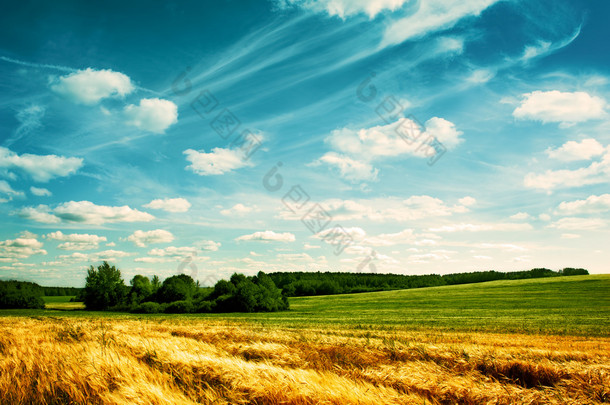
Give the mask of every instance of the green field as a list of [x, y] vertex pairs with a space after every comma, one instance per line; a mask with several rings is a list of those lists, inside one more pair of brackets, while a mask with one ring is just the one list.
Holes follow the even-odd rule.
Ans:
[[178, 319], [196, 317], [252, 322], [270, 326], [277, 325], [290, 328], [337, 325], [358, 329], [433, 329], [447, 331], [516, 332], [600, 336], [608, 336], [610, 332], [610, 274], [525, 280], [499, 281], [473, 284], [370, 293], [290, 298], [291, 310], [286, 312], [269, 313], [201, 314], [177, 315], [138, 315], [65, 310], [80, 308], [83, 304], [66, 302], [72, 297], [45, 297], [49, 310], [0, 310], [0, 316], [22, 315], [33, 316], [55, 315], [81, 317], [164, 318]]

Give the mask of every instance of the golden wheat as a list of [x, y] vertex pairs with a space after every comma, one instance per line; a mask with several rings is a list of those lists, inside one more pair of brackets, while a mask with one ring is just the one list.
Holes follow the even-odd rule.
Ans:
[[153, 319], [7, 318], [0, 318], [0, 403], [5, 404], [196, 404], [500, 404], [596, 404], [610, 401], [610, 339], [562, 336], [468, 333], [443, 333], [436, 331], [363, 331], [356, 328], [304, 329], [271, 328], [252, 324], [200, 319], [181, 320]]

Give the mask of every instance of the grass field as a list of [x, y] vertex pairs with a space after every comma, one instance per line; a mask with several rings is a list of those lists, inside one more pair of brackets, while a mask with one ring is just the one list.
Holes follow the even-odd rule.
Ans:
[[[610, 275], [498, 282], [376, 293], [291, 299], [291, 312], [264, 314], [138, 315], [49, 310], [0, 310], [0, 403], [52, 403], [281, 404], [483, 404], [596, 404], [610, 402]], [[61, 306], [66, 297], [46, 298], [49, 307]]]

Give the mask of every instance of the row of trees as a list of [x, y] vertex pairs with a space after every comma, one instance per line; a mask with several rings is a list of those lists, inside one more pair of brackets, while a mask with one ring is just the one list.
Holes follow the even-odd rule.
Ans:
[[526, 271], [508, 272], [488, 271], [439, 275], [408, 275], [359, 273], [284, 272], [270, 273], [269, 275], [286, 296], [306, 296], [379, 291], [474, 283], [498, 280], [509, 280], [564, 276], [583, 275], [589, 274], [587, 270], [579, 268], [567, 268], [557, 271], [544, 268], [537, 268]]
[[161, 282], [156, 275], [152, 279], [138, 274], [130, 281], [131, 287], [125, 285], [120, 272], [116, 267], [105, 262], [96, 268], [91, 266], [88, 272], [82, 298], [88, 310], [126, 310], [139, 313], [155, 313], [159, 312], [176, 313], [205, 312], [263, 312], [288, 310], [288, 301], [270, 277], [262, 272], [250, 277], [240, 274], [233, 274], [229, 281], [219, 280], [213, 288], [202, 288], [190, 276], [182, 274], [170, 277]]
[[9, 281], [0, 281], [0, 308], [5, 309], [14, 309], [23, 308], [42, 309], [45, 305], [42, 298], [43, 292], [43, 288], [37, 284], [29, 282], [24, 282], [11, 280]]

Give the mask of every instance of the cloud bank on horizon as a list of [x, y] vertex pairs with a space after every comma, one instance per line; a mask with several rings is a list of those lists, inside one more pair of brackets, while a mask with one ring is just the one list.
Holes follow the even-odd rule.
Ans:
[[236, 272], [279, 271], [355, 271], [373, 260], [377, 271], [407, 274], [442, 273], [496, 269], [585, 267], [594, 273], [607, 272], [610, 217], [610, 54], [604, 50], [610, 4], [594, 2], [499, 0], [354, 0], [271, 0], [234, 7], [230, 4], [168, 3], [144, 10], [125, 4], [112, 9], [103, 5], [51, 5], [35, 1], [10, 5], [0, 18], [0, 74], [3, 90], [0, 96], [0, 277], [29, 280], [48, 285], [83, 285], [87, 267], [102, 260], [113, 261], [129, 280], [135, 274], [171, 276], [186, 266], [195, 267], [203, 285]]

